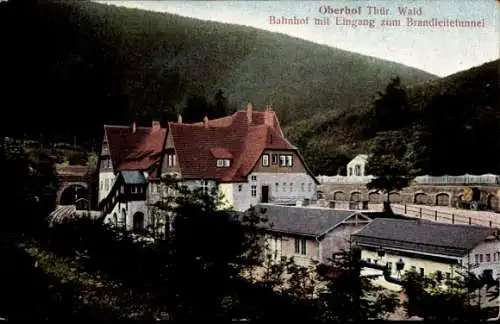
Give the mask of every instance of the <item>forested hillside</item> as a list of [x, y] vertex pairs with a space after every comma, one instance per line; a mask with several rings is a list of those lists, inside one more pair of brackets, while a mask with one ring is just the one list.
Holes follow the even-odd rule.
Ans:
[[437, 175], [480, 174], [491, 173], [500, 174], [500, 111], [499, 82], [499, 59], [474, 68], [434, 81], [415, 86], [406, 87], [408, 115], [405, 119], [393, 114], [385, 116], [386, 120], [395, 121], [394, 125], [382, 127], [376, 123], [375, 108], [374, 104], [359, 107], [350, 111], [319, 113], [309, 119], [298, 121], [288, 126], [285, 130], [291, 141], [299, 145], [317, 173], [326, 174], [335, 174], [344, 167], [348, 160], [358, 153], [367, 153], [378, 131], [409, 129], [409, 134], [422, 134], [417, 145], [421, 151], [424, 173]]
[[271, 102], [283, 125], [309, 116], [315, 112], [342, 112], [369, 101], [393, 77], [398, 75], [409, 85], [436, 78], [430, 74], [398, 64], [345, 51], [278, 34], [247, 27], [203, 21], [170, 14], [157, 13], [92, 3], [84, 0], [72, 1], [44, 1], [10, 1], [0, 3], [0, 29], [2, 44], [0, 63], [2, 86], [2, 115], [4, 133], [18, 136], [25, 133], [37, 139], [42, 134], [51, 141], [72, 141], [75, 134], [79, 140], [100, 137], [103, 123], [129, 124], [133, 120], [149, 125], [152, 119], [161, 117], [163, 121], [176, 119], [176, 112], [183, 112], [193, 119], [208, 113], [210, 117], [217, 116], [221, 111], [211, 112], [214, 105], [224, 106], [227, 114], [249, 102], [259, 109]]

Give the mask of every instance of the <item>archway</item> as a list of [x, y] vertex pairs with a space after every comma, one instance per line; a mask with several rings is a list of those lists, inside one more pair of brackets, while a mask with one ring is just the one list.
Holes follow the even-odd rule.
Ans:
[[368, 194], [368, 199], [370, 203], [382, 203], [383, 199], [381, 194], [377, 192], [372, 192]]
[[338, 191], [334, 193], [334, 200], [337, 201], [341, 201], [346, 200], [345, 193], [341, 191]]
[[78, 205], [88, 204], [88, 199], [87, 201], [89, 195], [88, 190], [85, 186], [78, 184], [72, 184], [63, 189], [59, 201], [59, 205], [76, 205], [79, 203]]
[[439, 206], [449, 206], [450, 202], [450, 198], [449, 194], [445, 193], [440, 193], [436, 195], [436, 205]]
[[391, 203], [395, 203], [397, 204], [401, 202], [401, 195], [399, 193], [395, 192], [389, 194], [389, 200]]
[[359, 192], [352, 192], [350, 197], [350, 201], [357, 202], [361, 201], [361, 193]]
[[489, 195], [488, 198], [487, 202], [488, 208], [489, 209], [496, 211], [500, 211], [499, 200], [497, 196], [493, 195]]
[[75, 204], [77, 210], [89, 210], [89, 203], [88, 199], [84, 198], [80, 198], [76, 200], [74, 204]]
[[432, 200], [431, 199], [427, 194], [423, 193], [417, 193], [416, 195], [415, 193], [414, 202], [415, 204], [426, 205], [430, 205], [432, 204]]
[[133, 231], [136, 232], [140, 232], [144, 231], [144, 214], [141, 212], [136, 212], [133, 216]]

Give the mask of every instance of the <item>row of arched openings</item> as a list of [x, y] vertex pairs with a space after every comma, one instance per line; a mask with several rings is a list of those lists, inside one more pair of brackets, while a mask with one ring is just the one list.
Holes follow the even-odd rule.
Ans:
[[[432, 196], [422, 192], [414, 194], [414, 204], [428, 205], [445, 206], [451, 206], [451, 197], [449, 193], [439, 193], [433, 198]], [[334, 193], [333, 200], [338, 201], [348, 201], [357, 202], [362, 201], [362, 192], [353, 192], [348, 196], [342, 191], [338, 191]], [[377, 192], [370, 192], [368, 195], [368, 201], [371, 203], [381, 203], [386, 200], [387, 197]], [[494, 195], [489, 195], [487, 200], [488, 208], [494, 210], [499, 210], [499, 199]], [[394, 203], [400, 203], [402, 200], [400, 193], [391, 193], [389, 196], [390, 201]]]
[[[144, 213], [140, 212], [136, 212], [133, 216], [133, 231], [138, 232], [140, 232], [144, 230], [145, 226], [144, 221], [145, 221], [144, 217]], [[113, 213], [113, 224], [117, 226], [121, 225], [126, 224], [126, 210], [122, 208], [121, 214], [119, 220], [117, 213]]]

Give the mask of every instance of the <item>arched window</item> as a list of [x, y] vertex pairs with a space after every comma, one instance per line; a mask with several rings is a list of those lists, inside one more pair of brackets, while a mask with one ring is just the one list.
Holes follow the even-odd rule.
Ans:
[[354, 169], [355, 176], [361, 176], [361, 166], [359, 165], [355, 165], [355, 171]]
[[126, 224], [126, 213], [125, 209], [122, 209], [120, 223], [120, 225], [125, 226]]
[[144, 229], [144, 214], [141, 212], [136, 212], [133, 217], [133, 230], [136, 232], [142, 232]]

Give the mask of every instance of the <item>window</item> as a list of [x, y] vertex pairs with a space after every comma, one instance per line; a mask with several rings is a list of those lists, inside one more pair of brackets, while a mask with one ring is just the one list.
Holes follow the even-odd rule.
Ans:
[[292, 155], [287, 155], [286, 158], [286, 166], [290, 167], [293, 166], [293, 162]]
[[304, 192], [305, 190], [305, 184], [303, 183], [301, 183], [301, 191]]
[[275, 191], [278, 192], [279, 190], [279, 183], [275, 183]]
[[475, 263], [478, 264], [479, 262], [479, 255], [477, 254], [475, 254]]
[[493, 255], [493, 261], [496, 262], [497, 260], [496, 261], [497, 257], [497, 255], [495, 252]]
[[293, 183], [291, 183], [289, 184], [290, 192], [293, 192]]
[[411, 266], [411, 270], [412, 272], [416, 272], [416, 267], [415, 266]]
[[424, 277], [425, 273], [424, 268], [420, 268], [420, 276]]
[[238, 184], [238, 192], [241, 192], [243, 188], [244, 187], [240, 184], [239, 186]]
[[370, 263], [371, 263], [371, 259], [369, 258], [367, 258], [367, 262]]
[[229, 167], [231, 163], [230, 164], [230, 159], [217, 159], [216, 162], [217, 167]]
[[257, 190], [257, 186], [256, 185], [252, 185], [251, 188], [251, 195], [252, 197], [256, 197]]
[[282, 190], [284, 193], [286, 189], [286, 183], [283, 183]]
[[257, 177], [255, 176], [251, 176], [251, 180], [254, 181], [258, 180], [257, 179]]
[[353, 175], [353, 172], [352, 167], [349, 167], [349, 170], [348, 175], [351, 176]]
[[306, 246], [306, 240], [304, 239], [295, 239], [295, 254], [307, 255]]
[[374, 264], [378, 264], [378, 260], [376, 259], [374, 259]]
[[354, 170], [355, 176], [361, 176], [361, 167], [360, 165], [356, 165]]
[[311, 192], [312, 190], [312, 183], [309, 183], [308, 186], [308, 191]]
[[125, 189], [123, 185], [120, 187], [120, 193], [123, 194], [125, 193]]
[[138, 193], [139, 189], [138, 191], [138, 186], [131, 186], [131, 193]]
[[483, 254], [480, 254], [479, 257], [479, 262], [482, 263], [483, 261]]
[[105, 179], [105, 190], [108, 191], [109, 189], [109, 179]]
[[392, 271], [392, 263], [390, 262], [387, 263], [387, 267], [389, 271], [390, 274]]
[[278, 155], [276, 154], [272, 154], [271, 157], [272, 163], [273, 165], [277, 165], [278, 163]]
[[167, 155], [168, 163], [168, 167], [172, 167], [176, 166], [176, 155], [174, 154], [169, 154]]
[[202, 192], [205, 194], [209, 193], [208, 192], [208, 181], [206, 180], [201, 180], [201, 184]]
[[264, 154], [262, 157], [262, 166], [267, 167], [269, 166], [269, 156], [268, 154]]
[[489, 253], [485, 255], [485, 262], [491, 262], [491, 258]]
[[280, 155], [279, 158], [280, 162], [280, 166], [286, 166], [286, 156], [284, 155]]

